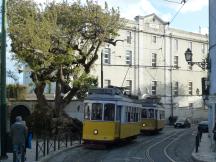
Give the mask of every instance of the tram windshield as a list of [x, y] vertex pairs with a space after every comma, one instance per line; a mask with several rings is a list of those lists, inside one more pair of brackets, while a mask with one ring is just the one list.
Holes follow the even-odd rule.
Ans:
[[149, 118], [154, 118], [154, 109], [149, 109]]
[[147, 118], [147, 110], [145, 109], [143, 109], [141, 115], [142, 118]]
[[107, 121], [114, 121], [115, 115], [115, 104], [107, 103], [108, 104], [104, 104], [104, 120]]
[[103, 105], [104, 104], [98, 103], [93, 103], [92, 106], [92, 114], [91, 119], [94, 120], [102, 120]]

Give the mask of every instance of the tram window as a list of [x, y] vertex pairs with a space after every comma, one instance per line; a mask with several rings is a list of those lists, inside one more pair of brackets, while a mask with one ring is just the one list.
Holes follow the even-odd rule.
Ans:
[[84, 111], [84, 119], [90, 119], [90, 108], [88, 104], [85, 104]]
[[128, 112], [127, 117], [127, 122], [131, 122], [131, 108], [129, 107], [127, 107]]
[[102, 120], [102, 115], [103, 105], [100, 103], [93, 103], [92, 106], [92, 115], [91, 119], [94, 120]]
[[155, 119], [158, 119], [158, 110], [155, 110]]
[[165, 119], [165, 111], [162, 111], [162, 119]]
[[159, 111], [159, 118], [161, 121], [162, 117], [162, 111]]
[[136, 112], [137, 114], [136, 109], [135, 107], [134, 110], [134, 121], [135, 123], [137, 121], [136, 116]]
[[134, 115], [133, 117], [134, 111], [133, 113], [133, 108], [131, 106], [130, 111], [130, 122], [133, 122], [134, 120]]
[[117, 107], [116, 114], [116, 119], [117, 121], [121, 121], [121, 112], [122, 106], [118, 105]]
[[141, 117], [143, 118], [147, 118], [147, 111], [148, 110], [144, 109], [142, 111]]
[[149, 109], [149, 118], [154, 118], [154, 110], [153, 109]]
[[108, 103], [110, 104], [105, 104], [104, 107], [104, 120], [107, 121], [114, 121], [115, 115], [115, 104], [112, 104]]

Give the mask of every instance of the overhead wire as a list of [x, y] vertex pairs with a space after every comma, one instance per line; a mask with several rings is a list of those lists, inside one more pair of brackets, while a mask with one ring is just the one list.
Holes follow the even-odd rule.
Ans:
[[163, 0], [169, 2], [169, 3], [182, 4], [182, 2], [178, 2], [170, 0]]
[[169, 22], [169, 25], [173, 22], [176, 17], [180, 12], [184, 6], [189, 0], [185, 1], [187, 0], [182, 0], [180, 4], [182, 4], [180, 8], [179, 9], [172, 18]]

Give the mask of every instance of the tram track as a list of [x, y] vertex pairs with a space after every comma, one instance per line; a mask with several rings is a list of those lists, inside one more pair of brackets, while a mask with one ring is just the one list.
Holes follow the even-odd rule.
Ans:
[[170, 135], [162, 140], [158, 142], [155, 143], [146, 149], [148, 150], [145, 151], [145, 155], [148, 161], [149, 160], [151, 162], [155, 162], [155, 161], [150, 155], [150, 151], [159, 144], [166, 141], [171, 138], [176, 136], [178, 132], [174, 132], [174, 133], [171, 134], [173, 135]]
[[[184, 153], [179, 152], [178, 154], [179, 155], [175, 154], [175, 150], [178, 151], [179, 140], [181, 141], [192, 132], [185, 129], [177, 129], [169, 128], [164, 130], [164, 131], [157, 135], [150, 136], [140, 135], [136, 140], [132, 141], [127, 144], [114, 145], [113, 147], [105, 149], [89, 149], [82, 146], [69, 152], [62, 158], [62, 162], [111, 162], [109, 161], [117, 162], [121, 162], [125, 161], [132, 162], [176, 162], [182, 162], [187, 160], [181, 160], [185, 157], [181, 157]], [[187, 156], [185, 159], [189, 158]]]
[[[186, 130], [184, 130], [180, 132], [175, 132], [170, 135], [162, 140], [155, 143], [146, 149], [145, 155], [148, 161], [151, 162], [158, 162], [158, 159], [160, 159], [161, 162], [177, 162], [176, 158], [172, 157], [174, 156], [171, 157], [172, 153], [169, 153], [168, 150], [171, 146], [174, 146], [175, 149], [177, 147], [174, 144], [174, 143], [179, 141], [182, 138], [187, 135], [191, 133], [191, 131], [184, 132], [182, 132]], [[152, 154], [153, 154], [156, 153], [157, 160], [155, 159], [154, 158]], [[183, 158], [181, 157], [176, 157], [181, 159]], [[157, 148], [158, 145], [160, 145], [161, 146]], [[154, 148], [154, 152], [153, 150]], [[183, 161], [185, 161], [184, 159]], [[159, 155], [159, 158], [158, 157]]]
[[127, 145], [130, 146], [128, 149], [129, 149], [126, 154], [127, 157], [133, 156], [137, 154], [139, 154], [139, 152], [143, 150], [143, 148], [158, 140], [160, 140], [164, 138], [168, 134], [174, 131], [175, 130], [170, 130], [167, 132], [154, 135], [150, 135], [146, 136], [146, 135], [142, 134], [139, 136], [139, 140], [138, 138], [135, 145], [133, 146], [135, 147], [131, 147], [131, 145]]
[[164, 147], [163, 151], [165, 156], [172, 162], [176, 162], [172, 157], [168, 155], [167, 149], [175, 142], [179, 140], [181, 138], [183, 138], [181, 137], [185, 135], [188, 133], [184, 133], [182, 134], [179, 136], [177, 136], [179, 137], [173, 140]]
[[[190, 142], [193, 138], [193, 131], [194, 131], [193, 129], [186, 132], [181, 135], [176, 139], [170, 142], [164, 149], [164, 153], [170, 161], [179, 162], [190, 162], [191, 160], [189, 155], [189, 157], [185, 154], [186, 150], [183, 151], [182, 149], [182, 145], [184, 147], [185, 144], [189, 144]], [[193, 150], [193, 146], [191, 147], [187, 147], [189, 152]]]

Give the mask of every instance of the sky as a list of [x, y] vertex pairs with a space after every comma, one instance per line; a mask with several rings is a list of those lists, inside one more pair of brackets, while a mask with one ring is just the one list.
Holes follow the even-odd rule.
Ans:
[[[170, 22], [170, 27], [184, 30], [192, 32], [199, 32], [200, 27], [203, 34], [209, 33], [208, 32], [208, 0], [186, 0], [185, 5], [181, 4], [181, 0], [94, 0], [97, 4], [104, 6], [105, 1], [107, 2], [109, 7], [119, 8], [121, 17], [133, 20], [135, 16], [139, 15], [143, 16], [154, 13], [156, 14], [165, 21]], [[7, 65], [7, 69], [11, 69], [15, 72], [14, 63], [10, 59], [10, 54], [8, 54]], [[53, 0], [33, 0], [42, 4]], [[65, 0], [54, 0], [57, 2], [67, 1]], [[72, 0], [67, 0], [69, 3], [74, 1]], [[2, 4], [2, 0], [0, 0], [0, 4]], [[85, 2], [85, 0], [80, 1]], [[179, 11], [180, 7], [182, 9]], [[21, 80], [20, 78], [20, 82], [22, 82]], [[1, 24], [1, 19], [0, 22]]]
[[[129, 19], [134, 19], [134, 17], [138, 15], [143, 16], [154, 13], [156, 14], [164, 20], [170, 22], [173, 18], [173, 20], [170, 25], [170, 27], [181, 29], [192, 32], [198, 32], [200, 27], [201, 27], [203, 33], [207, 33], [208, 31], [208, 0], [186, 0], [186, 2], [184, 5], [181, 3], [183, 0], [93, 0], [97, 3], [103, 6], [104, 6], [105, 1], [108, 3], [108, 6], [116, 8], [119, 7], [121, 16], [122, 17]], [[42, 3], [42, 4], [46, 2], [53, 1], [51, 0], [34, 0], [38, 3]], [[180, 11], [175, 18], [174, 17], [180, 8], [182, 9]], [[66, 0], [54, 0], [57, 2], [61, 2]], [[66, 1], [68, 2], [73, 2], [73, 0], [68, 0]], [[85, 0], [80, 1], [85, 2]]]

